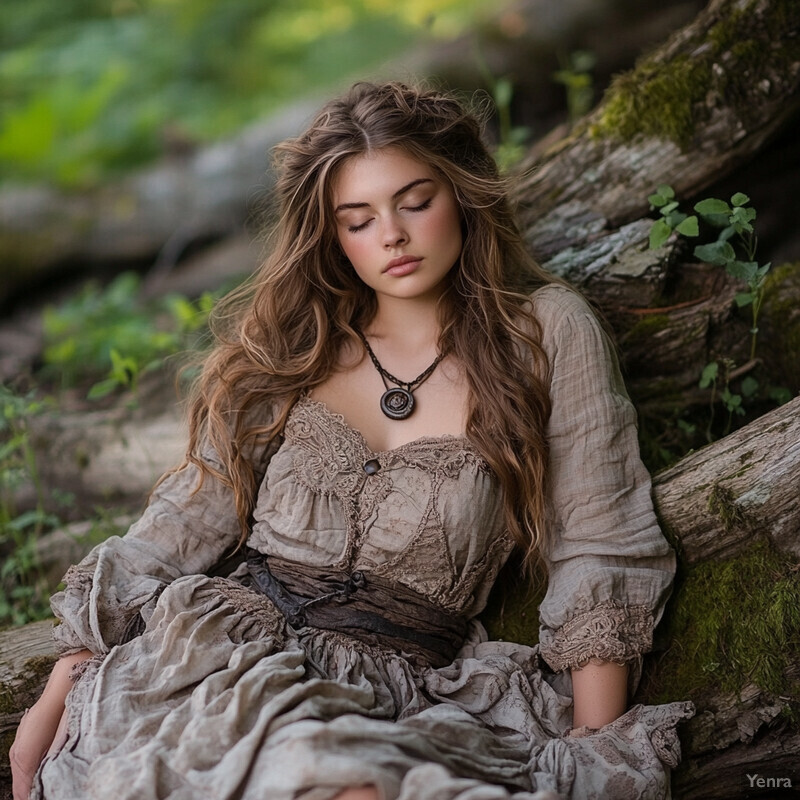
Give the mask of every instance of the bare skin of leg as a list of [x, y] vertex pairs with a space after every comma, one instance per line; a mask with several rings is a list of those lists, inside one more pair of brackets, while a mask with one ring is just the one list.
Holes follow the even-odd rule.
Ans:
[[336, 795], [334, 800], [381, 800], [375, 788], [369, 786], [367, 787], [360, 787], [347, 789]]

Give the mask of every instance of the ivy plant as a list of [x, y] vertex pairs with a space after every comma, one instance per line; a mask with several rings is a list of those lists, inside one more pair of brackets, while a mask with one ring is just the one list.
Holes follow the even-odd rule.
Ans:
[[737, 293], [735, 300], [739, 307], [751, 307], [751, 336], [750, 359], [755, 359], [759, 313], [763, 304], [765, 283], [771, 264], [759, 264], [756, 258], [757, 238], [753, 224], [756, 218], [756, 210], [748, 204], [751, 198], [740, 192], [733, 194], [729, 202], [715, 198], [705, 198], [694, 205], [695, 216], [680, 212], [673, 187], [664, 184], [648, 197], [651, 207], [659, 212], [659, 218], [652, 225], [650, 233], [650, 248], [655, 249], [662, 246], [673, 233], [688, 237], [698, 237], [700, 232], [698, 218], [717, 231], [716, 241], [695, 246], [693, 253], [698, 259], [725, 268], [730, 275], [746, 284], [747, 290]]

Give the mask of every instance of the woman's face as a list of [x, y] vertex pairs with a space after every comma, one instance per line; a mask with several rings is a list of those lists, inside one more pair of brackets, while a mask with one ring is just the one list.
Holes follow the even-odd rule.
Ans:
[[401, 299], [437, 299], [445, 287], [445, 278], [459, 257], [462, 246], [460, 211], [450, 186], [430, 167], [396, 147], [350, 158], [342, 166], [333, 184], [333, 206], [338, 240], [345, 254], [362, 281], [375, 291], [379, 300], [390, 297]]

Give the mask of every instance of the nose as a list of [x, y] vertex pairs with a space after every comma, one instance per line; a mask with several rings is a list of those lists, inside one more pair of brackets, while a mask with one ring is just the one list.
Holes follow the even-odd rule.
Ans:
[[386, 249], [390, 249], [406, 243], [409, 240], [406, 232], [400, 221], [392, 216], [385, 221], [382, 232], [383, 238], [383, 244]]

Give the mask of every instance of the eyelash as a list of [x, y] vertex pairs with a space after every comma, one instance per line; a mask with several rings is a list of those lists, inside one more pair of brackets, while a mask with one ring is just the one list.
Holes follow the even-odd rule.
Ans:
[[[407, 207], [407, 210], [413, 212], [420, 212], [428, 209], [432, 202], [432, 197], [420, 204], [419, 206]], [[348, 226], [348, 232], [352, 233], [356, 233], [364, 229], [368, 225], [371, 220], [368, 220], [361, 224], [356, 226]]]

